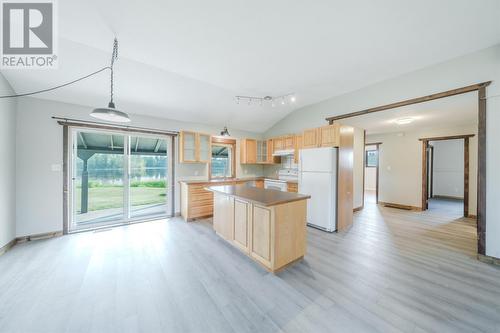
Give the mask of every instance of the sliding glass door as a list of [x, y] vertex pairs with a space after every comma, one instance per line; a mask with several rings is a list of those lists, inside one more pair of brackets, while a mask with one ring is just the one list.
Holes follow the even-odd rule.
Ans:
[[171, 184], [170, 155], [171, 141], [170, 137], [156, 137], [144, 135], [129, 135], [93, 130], [73, 128], [71, 134], [72, 141], [71, 168], [71, 211], [69, 231], [74, 231], [96, 228], [110, 225], [127, 223], [167, 216], [171, 214]]

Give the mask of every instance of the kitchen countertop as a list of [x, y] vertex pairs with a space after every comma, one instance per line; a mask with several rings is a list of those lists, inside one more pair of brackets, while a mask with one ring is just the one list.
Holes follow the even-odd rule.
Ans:
[[250, 202], [264, 206], [271, 206], [308, 199], [312, 196], [300, 194], [269, 189], [265, 189], [253, 187], [248, 187], [244, 185], [225, 185], [221, 186], [209, 186], [205, 189], [212, 192], [219, 193], [235, 197]]
[[[263, 180], [267, 179], [274, 180], [279, 180], [278, 178], [270, 177], [247, 177], [245, 178], [232, 178], [222, 179], [200, 180], [180, 180], [179, 182], [187, 184], [220, 184], [236, 182], [241, 181], [248, 181]], [[289, 183], [293, 183], [297, 184], [299, 180], [280, 180]]]

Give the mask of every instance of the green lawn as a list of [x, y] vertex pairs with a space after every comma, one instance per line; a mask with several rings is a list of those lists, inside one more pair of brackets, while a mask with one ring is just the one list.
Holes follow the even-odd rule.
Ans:
[[[123, 207], [123, 187], [115, 186], [105, 186], [101, 187], [95, 187], [89, 188], [89, 211], [93, 211], [112, 208], [118, 208]], [[166, 188], [162, 187], [131, 187], [130, 192], [131, 206], [137, 206], [149, 204], [165, 203], [166, 199]], [[81, 188], [76, 188], [76, 207], [79, 212], [80, 210], [81, 194]]]

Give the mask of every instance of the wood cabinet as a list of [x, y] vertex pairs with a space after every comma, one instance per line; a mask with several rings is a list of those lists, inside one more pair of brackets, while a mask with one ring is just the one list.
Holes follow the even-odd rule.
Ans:
[[287, 135], [282, 138], [283, 142], [283, 149], [286, 150], [291, 150], [295, 149], [295, 135]]
[[320, 146], [323, 147], [338, 147], [340, 143], [340, 125], [336, 124], [332, 125], [329, 125], [321, 127], [320, 128]]
[[282, 137], [277, 137], [272, 139], [273, 147], [273, 151], [283, 150], [284, 148], [284, 142]]
[[340, 143], [340, 124], [334, 124], [332, 125], [328, 125], [317, 128], [312, 129], [304, 130], [302, 136], [302, 148], [305, 149], [309, 148], [326, 147], [338, 147]]
[[271, 255], [271, 238], [274, 236], [271, 229], [272, 225], [271, 216], [271, 211], [270, 209], [254, 205], [253, 210], [251, 244], [252, 244], [250, 253], [253, 258], [258, 260], [268, 268], [272, 268]]
[[292, 192], [297, 193], [298, 191], [298, 185], [299, 184], [295, 183], [288, 182], [287, 185], [287, 190], [288, 192]]
[[302, 150], [303, 142], [303, 136], [301, 135], [296, 135], [295, 138], [295, 146], [294, 157], [294, 161], [295, 163], [299, 163], [300, 151], [301, 148]]
[[257, 163], [257, 140], [253, 139], [242, 139], [240, 143], [240, 163], [243, 164], [253, 164]]
[[233, 198], [229, 196], [225, 196], [215, 195], [214, 198], [214, 205], [219, 208], [214, 211], [213, 220], [213, 226], [216, 232], [224, 238], [228, 240], [234, 240], [234, 207], [235, 203]]
[[271, 164], [280, 163], [280, 158], [273, 156], [273, 140], [242, 139], [240, 142], [240, 164]]
[[247, 253], [249, 252], [249, 222], [250, 206], [248, 202], [242, 201], [238, 199], [234, 199], [234, 232], [233, 234], [234, 244], [238, 247], [243, 251]]
[[199, 218], [212, 216], [213, 212], [213, 194], [205, 189], [206, 184], [188, 184], [181, 181], [181, 215], [185, 220], [190, 221], [196, 218]]
[[320, 140], [319, 139], [320, 136], [319, 129], [315, 128], [313, 129], [308, 129], [303, 131], [302, 138], [302, 146], [304, 149], [311, 148], [317, 148], [319, 145]]
[[211, 135], [187, 131], [181, 131], [179, 137], [179, 163], [209, 163], [211, 155]]
[[265, 206], [251, 202], [241, 197], [235, 197], [218, 192], [214, 192], [214, 228], [217, 234], [271, 272], [276, 272], [301, 259], [306, 253], [306, 226], [307, 204], [306, 200], [295, 201], [272, 206]]

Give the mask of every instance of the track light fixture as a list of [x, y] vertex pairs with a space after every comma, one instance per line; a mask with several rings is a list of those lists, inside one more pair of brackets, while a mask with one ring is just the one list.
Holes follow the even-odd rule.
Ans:
[[281, 105], [291, 104], [296, 102], [296, 97], [294, 93], [290, 93], [285, 95], [275, 96], [266, 96], [262, 97], [250, 96], [235, 96], [236, 100], [236, 104], [240, 104], [241, 100], [246, 101], [249, 106], [255, 103], [262, 106], [269, 103], [272, 107], [276, 107], [276, 101], [282, 100], [280, 102]]

